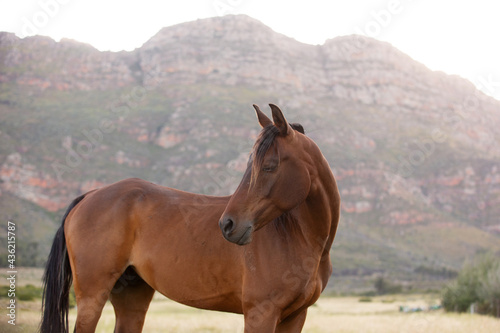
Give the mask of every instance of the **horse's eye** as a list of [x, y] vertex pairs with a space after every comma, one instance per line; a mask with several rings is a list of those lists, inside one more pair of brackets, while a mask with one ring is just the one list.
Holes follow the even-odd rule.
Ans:
[[263, 167], [262, 171], [263, 170], [265, 172], [273, 172], [276, 168], [276, 166], [272, 165], [274, 166], [267, 166]]

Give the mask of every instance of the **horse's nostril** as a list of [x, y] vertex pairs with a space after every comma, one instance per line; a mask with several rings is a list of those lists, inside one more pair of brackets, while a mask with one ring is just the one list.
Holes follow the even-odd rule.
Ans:
[[222, 230], [225, 235], [230, 235], [230, 234], [234, 229], [234, 223], [232, 219], [231, 218], [228, 218], [224, 219], [222, 224], [221, 227]]

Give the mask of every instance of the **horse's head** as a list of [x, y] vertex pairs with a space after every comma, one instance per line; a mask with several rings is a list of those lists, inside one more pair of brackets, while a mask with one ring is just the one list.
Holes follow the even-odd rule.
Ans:
[[270, 104], [272, 111], [273, 122], [255, 105], [254, 106], [260, 124], [263, 128], [255, 144], [242, 180], [229, 202], [219, 222], [223, 235], [228, 241], [241, 245], [248, 244], [252, 239], [253, 233], [265, 225], [301, 204], [307, 198], [311, 184], [310, 168], [314, 163], [307, 151], [310, 147], [312, 141], [307, 138], [301, 125], [288, 123], [277, 106]]

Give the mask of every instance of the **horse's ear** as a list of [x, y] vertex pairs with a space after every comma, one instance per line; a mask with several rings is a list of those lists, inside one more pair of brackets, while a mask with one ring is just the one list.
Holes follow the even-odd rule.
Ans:
[[258, 119], [259, 122], [262, 127], [263, 128], [269, 125], [272, 125], [272, 121], [263, 113], [257, 105], [253, 104], [253, 106], [256, 111], [256, 112]]
[[279, 107], [273, 104], [269, 104], [270, 108], [271, 107], [274, 124], [279, 130], [280, 131], [280, 135], [285, 136], [289, 133], [293, 132], [290, 126], [283, 115], [283, 114]]
[[293, 129], [303, 134], [305, 134], [305, 132], [303, 126], [299, 123], [289, 123], [292, 128]]

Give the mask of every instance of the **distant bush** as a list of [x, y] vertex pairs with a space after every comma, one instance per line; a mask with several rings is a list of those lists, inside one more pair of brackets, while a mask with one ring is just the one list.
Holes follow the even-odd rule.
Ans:
[[[23, 286], [18, 286], [15, 291], [15, 296], [18, 300], [23, 301], [32, 301], [36, 299], [41, 299], [43, 291], [41, 287], [37, 287], [30, 284]], [[73, 309], [76, 305], [76, 300], [74, 290], [75, 289], [71, 288], [69, 296], [69, 307]], [[9, 292], [9, 286], [0, 286], [0, 298], [5, 298], [9, 297], [10, 299]]]
[[400, 293], [404, 290], [403, 289], [401, 285], [392, 283], [386, 280], [382, 277], [378, 277], [375, 281], [374, 285], [377, 295], [394, 294]]
[[455, 278], [458, 276], [458, 272], [444, 267], [438, 268], [425, 266], [421, 265], [414, 270], [415, 273], [417, 273], [429, 276], [448, 279]]
[[19, 300], [26, 301], [31, 301], [42, 297], [42, 290], [40, 287], [36, 287], [30, 284], [27, 285], [19, 288], [18, 291], [17, 296]]
[[76, 299], [74, 289], [72, 285], [69, 296], [69, 308], [72, 308], [76, 307]]
[[[20, 286], [16, 288], [13, 292], [18, 300], [25, 301], [31, 301], [42, 297], [42, 290], [40, 287], [36, 287], [30, 284], [29, 284], [25, 286]], [[0, 286], [0, 297], [8, 297], [10, 298], [9, 294], [10, 290], [9, 286]]]
[[457, 279], [445, 288], [442, 295], [442, 304], [446, 311], [464, 312], [468, 311], [473, 303], [477, 313], [488, 314], [500, 317], [500, 259], [490, 254], [480, 256], [473, 262], [466, 263], [463, 268], [459, 273]]

